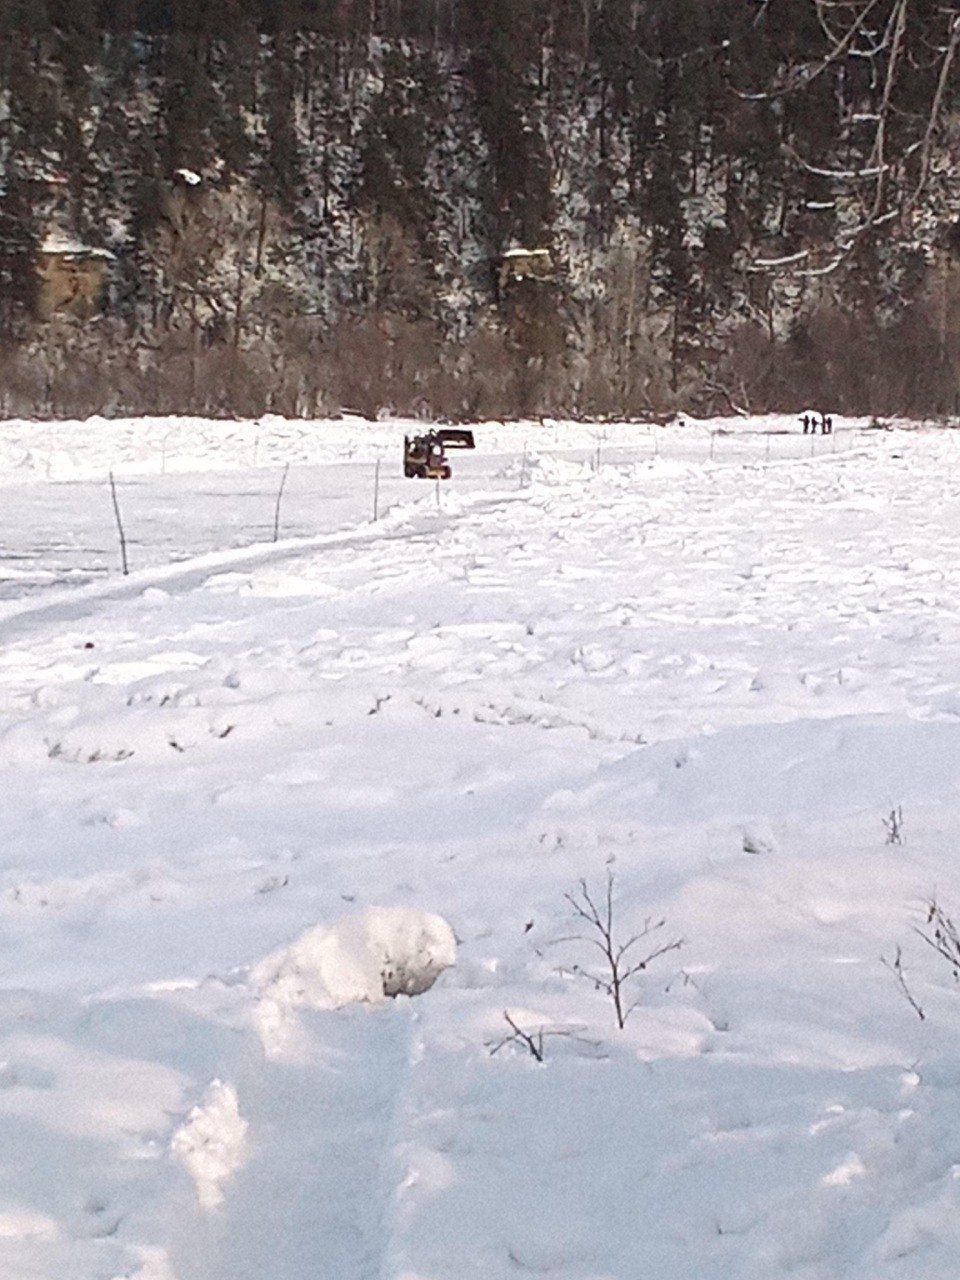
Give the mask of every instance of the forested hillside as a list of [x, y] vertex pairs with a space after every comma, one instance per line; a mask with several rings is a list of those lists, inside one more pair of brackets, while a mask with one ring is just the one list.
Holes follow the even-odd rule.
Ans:
[[[0, 412], [62, 414], [95, 412], [322, 413], [342, 408], [464, 418], [526, 414], [610, 415], [776, 409], [814, 401], [838, 411], [952, 413], [960, 409], [960, 20], [956, 6], [917, 0], [237, 0], [214, 4], [170, 0], [0, 0]], [[41, 304], [37, 295], [62, 264], [98, 294], [87, 306]], [[532, 273], [513, 250], [547, 250]]]

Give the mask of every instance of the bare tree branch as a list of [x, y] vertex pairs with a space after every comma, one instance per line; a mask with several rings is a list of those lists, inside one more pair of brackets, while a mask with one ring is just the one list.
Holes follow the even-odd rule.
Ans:
[[[866, 7], [849, 29], [846, 34], [838, 37], [824, 28], [829, 39], [833, 42], [833, 46], [827, 54], [813, 69], [805, 68], [799, 71], [795, 67], [788, 72], [785, 82], [774, 90], [758, 92], [745, 92], [734, 90], [738, 97], [751, 101], [771, 100], [783, 97], [806, 88], [848, 52], [872, 12], [881, 0], [868, 0]], [[818, 17], [825, 7], [821, 0], [815, 0]]]
[[934, 899], [929, 903], [925, 927], [915, 927], [913, 931], [944, 960], [950, 967], [954, 980], [960, 983], [960, 932], [952, 919]]
[[[840, 104], [849, 122], [871, 127], [862, 147], [850, 141], [855, 158], [845, 167], [827, 167], [800, 156], [786, 140], [783, 144], [784, 154], [804, 171], [843, 185], [846, 197], [841, 208], [840, 227], [833, 242], [794, 248], [792, 252], [755, 258], [745, 270], [815, 278], [830, 275], [850, 257], [866, 239], [893, 220], [906, 217], [931, 195], [936, 145], [953, 84], [960, 45], [960, 14], [953, 4], [930, 10], [915, 0], [811, 0], [828, 48], [816, 63], [787, 69], [783, 83], [763, 93], [738, 93], [739, 97], [762, 101], [804, 92], [831, 67], [837, 67], [839, 95], [851, 59], [870, 64], [870, 103]], [[931, 25], [943, 21], [942, 38], [927, 39]], [[919, 164], [915, 169], [907, 164], [919, 152]]]
[[576, 1040], [596, 1048], [596, 1042], [584, 1040], [577, 1034], [581, 1028], [570, 1026], [553, 1027], [542, 1025], [533, 1030], [528, 1031], [519, 1026], [508, 1010], [503, 1010], [503, 1017], [511, 1032], [496, 1042], [487, 1042], [491, 1057], [510, 1044], [521, 1046], [539, 1063], [543, 1063], [545, 1058], [544, 1041], [550, 1037]]
[[942, 109], [950, 72], [960, 44], [960, 13], [952, 19], [949, 41], [943, 53], [940, 72], [921, 148], [921, 165], [920, 174], [911, 201], [911, 207], [919, 202], [928, 185], [933, 145]]
[[881, 955], [881, 963], [894, 974], [902, 993], [921, 1021], [925, 1020], [925, 1012], [912, 994], [907, 985], [903, 971], [902, 962], [901, 948], [897, 946], [893, 961], [889, 961]]

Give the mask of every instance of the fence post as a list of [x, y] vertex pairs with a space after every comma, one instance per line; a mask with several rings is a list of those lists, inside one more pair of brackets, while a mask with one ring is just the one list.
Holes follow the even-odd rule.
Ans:
[[129, 572], [126, 545], [126, 538], [119, 505], [113, 471], [109, 472], [109, 481], [114, 512], [118, 531], [121, 556], [121, 567], [123, 576], [128, 576]]
[[606, 436], [606, 432], [600, 432], [596, 438], [597, 443], [595, 457], [595, 471], [599, 473], [601, 466], [601, 453], [602, 443], [605, 442]]
[[291, 463], [287, 462], [284, 467], [276, 500], [273, 533], [273, 542], [277, 542], [279, 538], [280, 516], [282, 498]]

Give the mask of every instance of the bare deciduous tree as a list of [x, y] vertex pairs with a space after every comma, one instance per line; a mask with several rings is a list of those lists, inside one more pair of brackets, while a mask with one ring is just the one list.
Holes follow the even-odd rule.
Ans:
[[[953, 981], [960, 985], [960, 930], [950, 915], [933, 897], [927, 905], [923, 925], [914, 926], [914, 931], [949, 968]], [[926, 1017], [925, 1010], [911, 992], [906, 981], [903, 968], [901, 950], [898, 945], [892, 961], [881, 956], [881, 963], [894, 974], [901, 992], [922, 1022]]]
[[949, 115], [955, 67], [960, 49], [960, 14], [954, 4], [932, 5], [925, 0], [810, 0], [826, 45], [818, 60], [785, 65], [778, 84], [757, 92], [741, 90], [741, 97], [761, 101], [808, 93], [826, 75], [833, 77], [838, 117], [848, 142], [849, 162], [843, 166], [818, 163], [785, 146], [800, 173], [829, 182], [850, 208], [833, 243], [802, 246], [779, 257], [757, 259], [751, 270], [784, 270], [811, 277], [829, 275], [876, 230], [895, 221], [903, 222], [926, 202], [950, 209], [949, 196], [934, 171], [934, 156]]
[[647, 970], [654, 960], [683, 946], [685, 939], [679, 938], [656, 945], [640, 954], [640, 944], [655, 937], [666, 925], [665, 919], [646, 918], [641, 929], [621, 942], [616, 934], [615, 917], [615, 876], [608, 867], [604, 897], [599, 901], [584, 879], [580, 880], [577, 892], [563, 895], [571, 907], [576, 920], [584, 927], [585, 931], [557, 941], [577, 941], [596, 948], [600, 953], [601, 959], [597, 967], [586, 968], [578, 964], [562, 968], [561, 972], [587, 981], [597, 990], [606, 994], [612, 1001], [618, 1028], [623, 1029], [630, 1015], [640, 1002], [641, 995], [631, 996], [631, 981]]

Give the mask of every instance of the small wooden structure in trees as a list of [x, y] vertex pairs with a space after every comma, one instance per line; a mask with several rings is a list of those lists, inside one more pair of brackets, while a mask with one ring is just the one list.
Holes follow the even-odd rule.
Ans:
[[531, 280], [545, 283], [552, 282], [555, 278], [555, 269], [550, 248], [524, 248], [514, 247], [505, 251], [501, 260], [500, 275], [501, 291], [513, 282]]
[[38, 284], [35, 307], [38, 319], [48, 322], [58, 316], [68, 316], [79, 319], [88, 319], [102, 310], [107, 271], [115, 256], [107, 250], [90, 246], [59, 232], [49, 233], [36, 249]]

